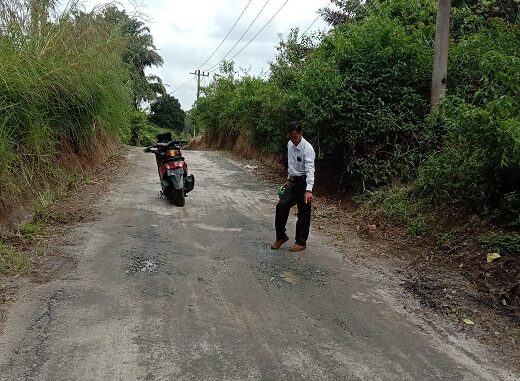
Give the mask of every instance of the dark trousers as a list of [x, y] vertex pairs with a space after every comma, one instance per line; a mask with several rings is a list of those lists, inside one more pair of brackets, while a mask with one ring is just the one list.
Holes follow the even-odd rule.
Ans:
[[275, 219], [276, 235], [277, 240], [285, 239], [287, 237], [286, 230], [286, 225], [291, 208], [295, 205], [297, 205], [298, 211], [298, 217], [296, 227], [296, 243], [305, 247], [309, 233], [311, 217], [311, 203], [306, 204], [304, 201], [304, 197], [306, 189], [306, 180], [302, 181], [291, 181], [284, 194], [280, 199], [276, 207], [276, 215]]

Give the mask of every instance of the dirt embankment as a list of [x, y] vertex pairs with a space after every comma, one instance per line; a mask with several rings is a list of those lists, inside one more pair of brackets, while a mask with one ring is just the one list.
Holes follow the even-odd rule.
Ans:
[[7, 235], [20, 224], [31, 220], [34, 216], [36, 207], [40, 206], [44, 207], [62, 195], [70, 193], [77, 185], [90, 179], [96, 171], [106, 163], [116, 152], [120, 152], [122, 146], [109, 137], [100, 136], [92, 139], [91, 143], [85, 146], [80, 146], [66, 139], [60, 139], [57, 156], [47, 163], [45, 158], [37, 162], [29, 162], [20, 168], [18, 177], [12, 179], [11, 184], [2, 184], [7, 191], [0, 193], [0, 238]]
[[[17, 299], [20, 289], [26, 287], [30, 289], [32, 284], [50, 281], [56, 275], [74, 267], [72, 259], [60, 251], [62, 237], [77, 223], [99, 218], [101, 214], [94, 206], [101, 195], [104, 194], [114, 179], [121, 175], [126, 161], [126, 147], [106, 140], [79, 154], [71, 147], [67, 147], [60, 156], [59, 166], [66, 176], [61, 184], [56, 179], [51, 178], [41, 183], [47, 186], [46, 192], [32, 192], [26, 195], [21, 202], [10, 208], [8, 213], [3, 214], [0, 226], [0, 309], [0, 333], [8, 306]], [[26, 265], [22, 267], [18, 266], [22, 261]], [[11, 255], [4, 257], [8, 250]]]
[[[338, 187], [322, 173], [317, 173], [316, 198], [313, 215], [313, 228], [328, 236], [333, 237], [338, 247], [343, 249], [346, 260], [358, 261], [384, 272], [392, 271], [400, 278], [404, 289], [417, 297], [425, 313], [435, 314], [451, 321], [457, 329], [490, 345], [507, 361], [520, 366], [520, 352], [517, 348], [520, 340], [520, 257], [503, 257], [488, 264], [486, 258], [487, 251], [479, 242], [479, 237], [495, 228], [478, 217], [463, 210], [445, 207], [432, 210], [427, 231], [421, 237], [407, 238], [405, 227], [398, 224], [390, 224], [360, 212], [347, 194], [337, 191]], [[203, 137], [196, 139], [189, 144], [188, 149], [221, 149], [230, 151], [244, 161], [246, 166], [254, 169], [260, 176], [274, 184], [282, 183], [286, 170], [281, 158], [266, 155], [257, 151], [242, 137]], [[366, 250], [354, 253], [349, 250], [349, 243], [354, 240], [359, 242]]]

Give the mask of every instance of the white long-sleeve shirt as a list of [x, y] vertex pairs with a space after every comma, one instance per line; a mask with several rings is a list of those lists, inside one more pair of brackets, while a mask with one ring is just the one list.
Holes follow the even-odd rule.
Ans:
[[288, 143], [288, 175], [297, 177], [306, 175], [306, 191], [312, 191], [314, 185], [315, 167], [315, 152], [311, 144], [302, 137], [300, 142], [296, 147], [290, 140]]

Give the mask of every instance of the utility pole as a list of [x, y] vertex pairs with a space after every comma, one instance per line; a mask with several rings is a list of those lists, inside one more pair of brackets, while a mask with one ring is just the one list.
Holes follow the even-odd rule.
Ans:
[[[209, 77], [209, 71], [208, 73], [202, 72], [202, 74], [200, 70], [196, 70], [192, 73], [189, 74], [196, 75], [197, 77], [197, 97], [196, 99], [198, 100], [200, 96], [201, 80], [201, 76], [204, 77]], [[193, 136], [194, 138], [196, 137], [196, 133], [195, 126], [194, 124], [193, 131]]]
[[431, 92], [431, 109], [432, 111], [437, 109], [441, 97], [445, 95], [446, 91], [449, 41], [450, 28], [451, 0], [438, 0], [438, 5], [436, 25], [436, 30], [435, 45]]
[[189, 74], [196, 75], [197, 77], [197, 100], [199, 99], [200, 95], [200, 89], [201, 77], [209, 77], [210, 74], [209, 73], [201, 72], [200, 70], [196, 70], [195, 72]]

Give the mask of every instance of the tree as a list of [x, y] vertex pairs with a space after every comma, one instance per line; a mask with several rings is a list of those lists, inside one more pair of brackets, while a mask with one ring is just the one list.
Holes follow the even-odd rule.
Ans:
[[185, 127], [185, 123], [186, 113], [182, 110], [178, 99], [169, 94], [165, 94], [153, 102], [150, 107], [151, 112], [150, 117], [150, 121], [160, 127], [179, 132], [183, 131]]
[[123, 36], [127, 38], [127, 48], [123, 56], [123, 61], [127, 64], [130, 69], [133, 82], [134, 102], [136, 110], [142, 102], [149, 102], [167, 93], [161, 79], [157, 76], [153, 75], [146, 75], [145, 69], [154, 66], [158, 67], [163, 65], [164, 61], [156, 50], [150, 30], [143, 22], [134, 17], [130, 17], [125, 10], [121, 10], [112, 5], [103, 10], [102, 17], [108, 22], [118, 25]]
[[316, 48], [312, 36], [306, 35], [300, 36], [298, 27], [291, 30], [286, 39], [280, 36], [280, 41], [277, 49], [278, 53], [274, 61], [270, 62], [270, 79], [279, 86], [284, 89], [288, 89], [295, 81], [298, 73], [304, 66], [309, 56]]
[[454, 6], [456, 7], [469, 6], [475, 13], [480, 15], [487, 19], [497, 17], [512, 23], [520, 16], [520, 0], [454, 0]]
[[362, 19], [366, 17], [374, 0], [332, 0], [331, 3], [335, 5], [338, 9], [331, 9], [331, 7], [322, 8], [318, 12], [324, 19], [328, 23], [333, 26], [335, 26], [354, 20]]

